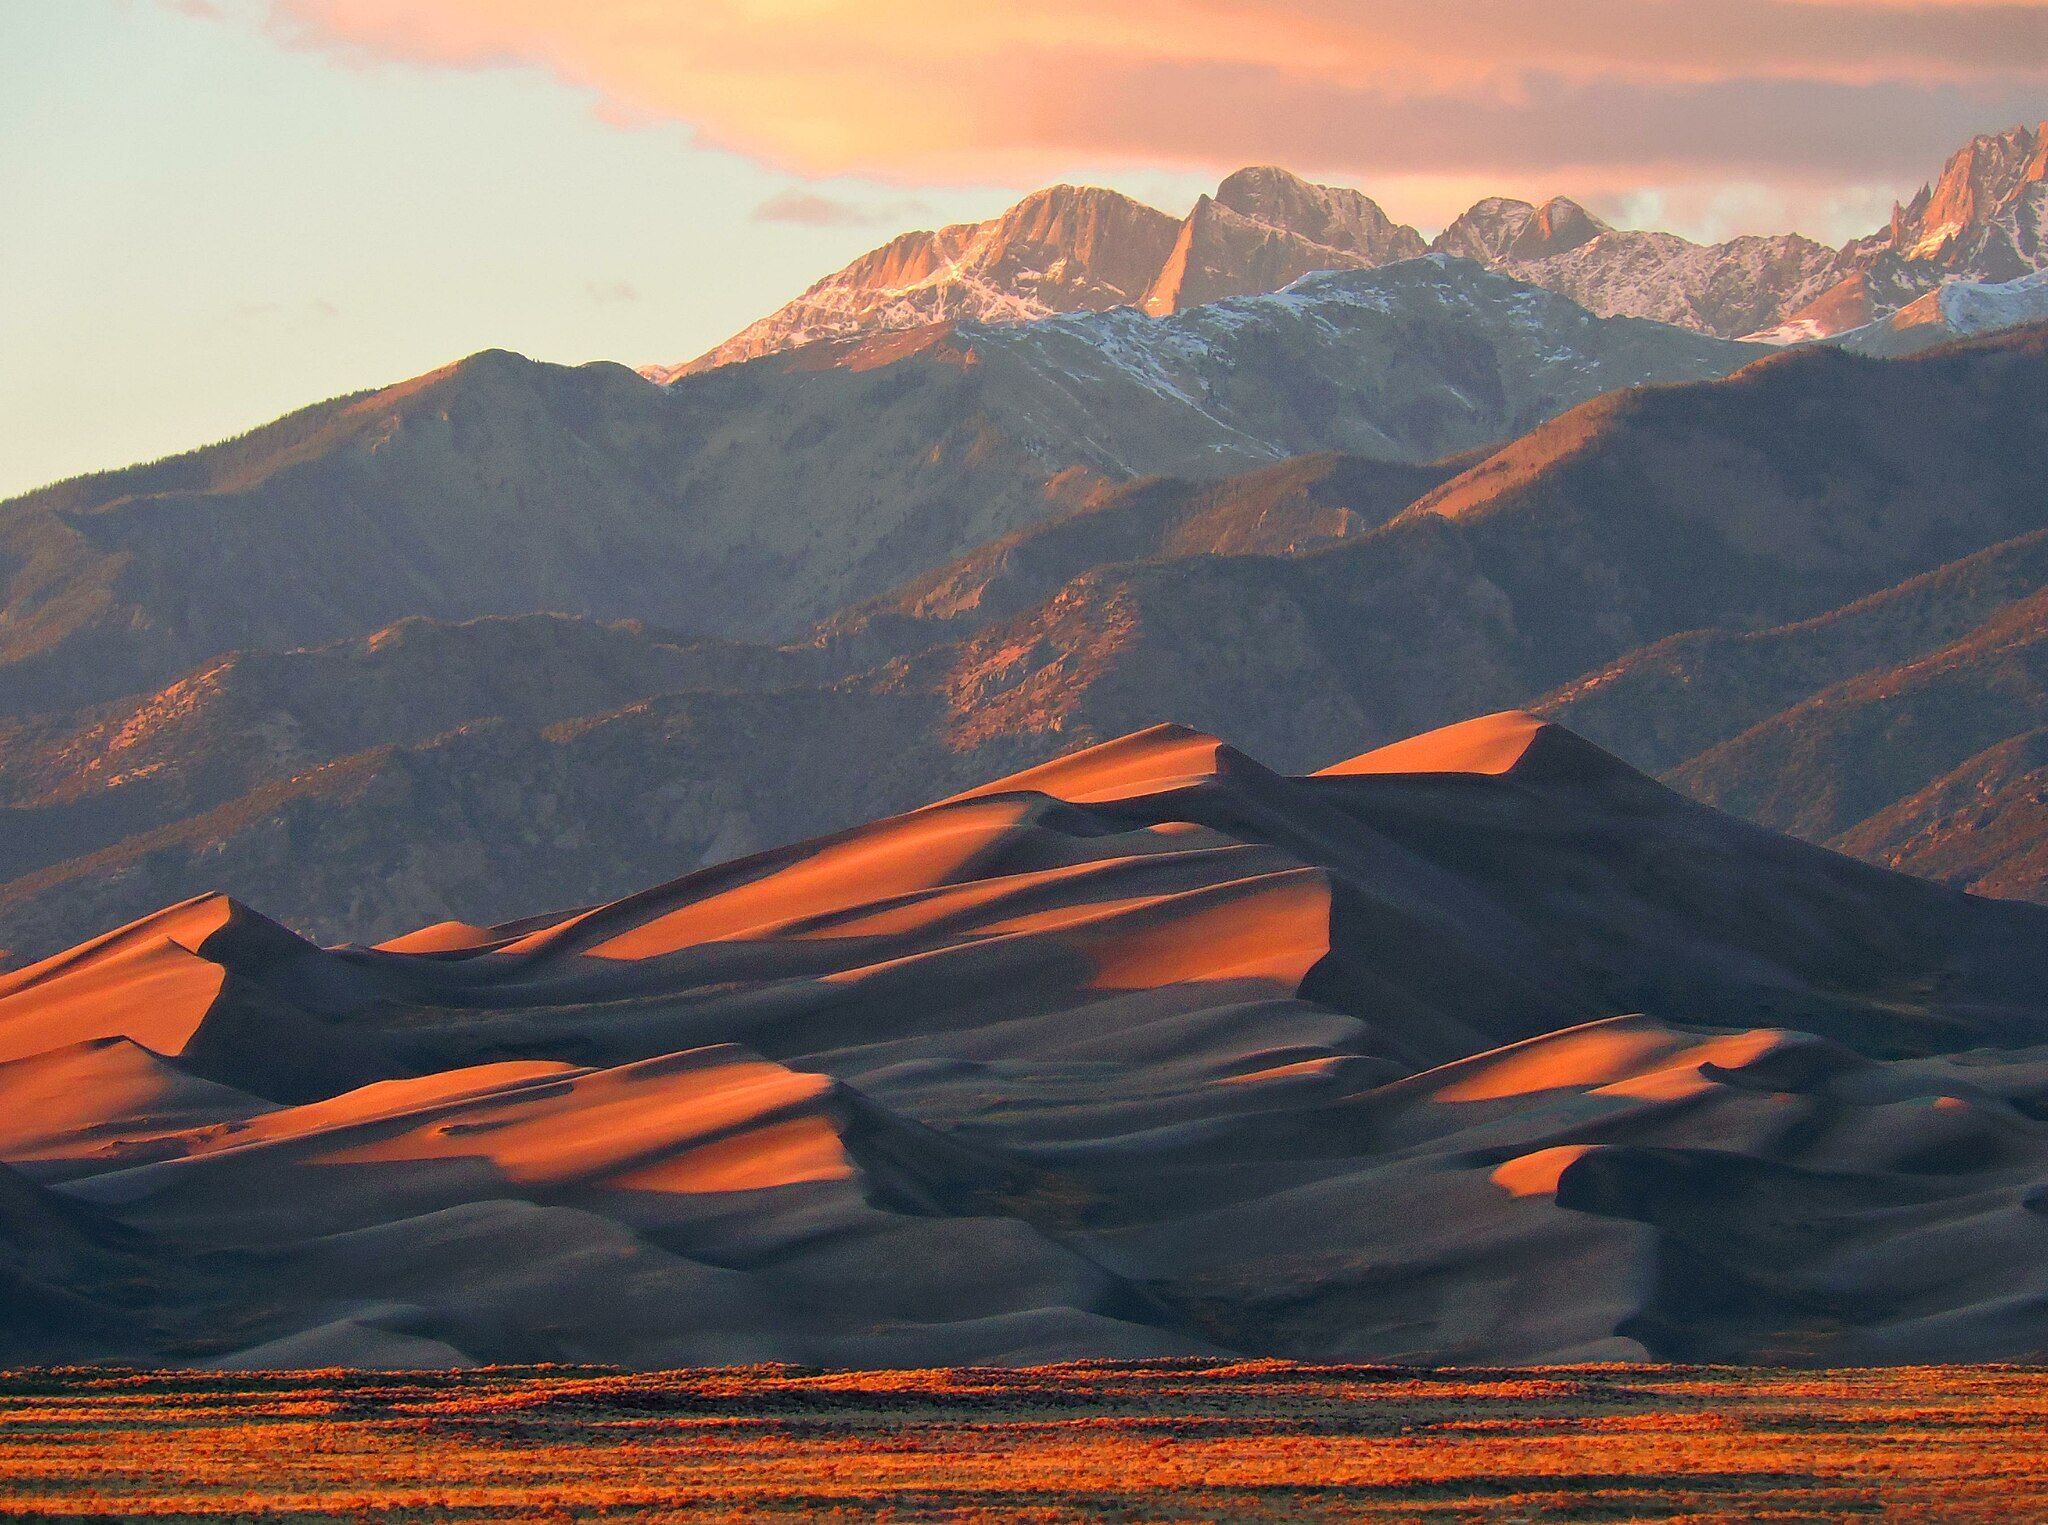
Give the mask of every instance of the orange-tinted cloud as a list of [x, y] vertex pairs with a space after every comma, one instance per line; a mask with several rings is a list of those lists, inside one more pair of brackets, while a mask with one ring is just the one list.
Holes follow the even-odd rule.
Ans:
[[756, 222], [789, 224], [812, 227], [855, 227], [899, 224], [924, 215], [927, 209], [922, 202], [906, 199], [874, 203], [856, 201], [800, 190], [787, 190], [769, 197], [754, 208], [750, 219]]
[[854, 174], [891, 179], [1028, 180], [1086, 165], [1226, 166], [1269, 158], [1328, 173], [1550, 176], [1579, 172], [1586, 190], [1656, 175], [1835, 180], [1917, 172], [1968, 133], [2040, 115], [2048, 68], [2048, 0], [1237, 0], [485, 0], [268, 0], [270, 24], [295, 41], [374, 56], [462, 66], [533, 64], [596, 94], [611, 115], [684, 120], [711, 142], [806, 175]]

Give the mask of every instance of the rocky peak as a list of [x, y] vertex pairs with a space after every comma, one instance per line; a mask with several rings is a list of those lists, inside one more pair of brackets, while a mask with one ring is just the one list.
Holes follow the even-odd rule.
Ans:
[[657, 381], [838, 337], [906, 329], [955, 319], [1006, 322], [1135, 303], [1144, 295], [1172, 248], [1180, 221], [1121, 193], [1101, 187], [1058, 185], [1029, 194], [995, 219], [903, 234], [816, 283], [802, 295], [687, 366], [646, 371]]
[[1134, 302], [1147, 287], [1171, 247], [1177, 229], [1174, 218], [1118, 192], [1102, 188], [1061, 185], [1032, 193], [991, 223], [970, 252], [973, 267], [983, 278], [1013, 284], [1018, 293], [1038, 296], [1049, 311], [1064, 311]]
[[1838, 265], [1840, 280], [1817, 301], [1794, 315], [1792, 323], [1809, 336], [1827, 335], [1868, 324], [1901, 310], [1949, 280], [1996, 284], [2015, 281], [2048, 266], [2048, 123], [1977, 137], [1950, 158], [1937, 180], [1894, 209], [1889, 227], [1844, 249]]
[[1890, 251], [1908, 259], [1939, 259], [1953, 250], [1969, 232], [1993, 222], [2031, 185], [2039, 185], [2048, 173], [2048, 122], [2032, 129], [2021, 125], [2001, 134], [1978, 136], [1949, 159], [1936, 183], [1921, 190], [1910, 203], [1895, 207], [1887, 241]]
[[1575, 202], [1558, 196], [1540, 206], [1505, 198], [1484, 199], [1448, 225], [1432, 246], [1437, 252], [1470, 259], [1571, 298], [1597, 315], [1643, 317], [1724, 337], [1739, 337], [1776, 323], [1790, 306], [1806, 303], [1831, 280], [1834, 251], [1792, 234], [1768, 239], [1746, 237], [1704, 246], [1674, 234], [1613, 228]]
[[1540, 207], [1512, 198], [1491, 197], [1477, 203], [1447, 226], [1430, 246], [1431, 250], [1494, 265], [1540, 259], [1576, 248], [1612, 229], [1576, 202], [1562, 197], [1552, 198]]
[[1569, 199], [1558, 197], [1533, 210], [1516, 233], [1506, 251], [1506, 258], [1513, 260], [1540, 259], [1578, 247], [1611, 230], [1610, 226]]
[[1271, 281], [1284, 269], [1289, 272], [1281, 285], [1312, 270], [1351, 263], [1350, 256], [1287, 233], [1202, 195], [1179, 228], [1174, 246], [1139, 305], [1147, 314], [1162, 316], [1210, 301], [1272, 289]]
[[1240, 169], [1224, 181], [1213, 198], [1204, 194], [1181, 224], [1172, 249], [1140, 305], [1155, 316], [1230, 297], [1272, 292], [1316, 271], [1369, 268], [1422, 255], [1426, 247], [1415, 229], [1392, 222], [1378, 205], [1358, 191], [1314, 184], [1273, 166]]
[[1394, 222], [1375, 201], [1353, 189], [1316, 185], [1275, 166], [1245, 167], [1223, 181], [1213, 200], [1234, 213], [1315, 243], [1353, 253], [1375, 265], [1420, 256], [1426, 245], [1414, 229]]
[[1450, 223], [1430, 246], [1432, 251], [1470, 259], [1492, 266], [1507, 258], [1510, 246], [1535, 215], [1537, 209], [1529, 202], [1503, 197], [1490, 197], [1481, 200]]

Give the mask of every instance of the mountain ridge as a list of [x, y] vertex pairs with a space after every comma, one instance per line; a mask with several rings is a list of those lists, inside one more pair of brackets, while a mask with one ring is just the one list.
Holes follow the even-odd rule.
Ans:
[[[1219, 298], [1277, 290], [1316, 270], [1374, 267], [1434, 251], [1470, 259], [1572, 298], [1600, 315], [1653, 318], [1722, 337], [1797, 343], [1878, 322], [1950, 279], [2003, 283], [2048, 266], [2048, 124], [1979, 136], [1950, 156], [1939, 176], [1894, 210], [1890, 225], [1838, 251], [1797, 234], [1747, 235], [1703, 245], [1666, 232], [1614, 228], [1564, 196], [1539, 205], [1506, 197], [1483, 197], [1427, 243], [1358, 190], [1314, 184], [1274, 165], [1241, 168], [1178, 220], [1113, 192], [1061, 186], [1034, 193], [990, 222], [905, 235], [815, 283], [805, 294], [693, 361], [644, 370], [660, 381], [822, 340], [963, 317], [984, 322], [1026, 321], [1059, 312], [1132, 305], [1159, 316]], [[1087, 195], [1120, 207], [1124, 220], [1060, 237], [1056, 217], [1029, 240], [1014, 231], [1048, 200]], [[1092, 270], [1124, 225], [1135, 230], [1124, 240], [1120, 278], [1101, 283], [1057, 281], [1041, 290], [1041, 271], [1021, 283], [989, 278], [1002, 267]], [[1149, 260], [1155, 273], [1142, 281], [1129, 272]], [[1163, 253], [1158, 235], [1172, 224]]]
[[1056, 512], [1091, 482], [1159, 473], [1203, 475], [1332, 448], [1421, 460], [1500, 439], [1598, 391], [1645, 380], [1725, 374], [1759, 351], [1631, 320], [1596, 320], [1563, 299], [1468, 265], [1412, 261], [1315, 277], [1282, 294], [1232, 299], [1154, 321], [1124, 309], [997, 326], [957, 325], [851, 339], [820, 363], [815, 346], [657, 386], [618, 366], [553, 367], [494, 350], [382, 391], [312, 408], [226, 447], [20, 497], [0, 506], [0, 710], [26, 712], [139, 691], [233, 648], [302, 646], [371, 632], [414, 613], [454, 621], [543, 610], [646, 621], [698, 637], [793, 638], [818, 619]]
[[[498, 920], [521, 904], [597, 899], [686, 865], [863, 820], [1146, 724], [1164, 710], [1296, 769], [1487, 706], [1535, 706], [1668, 775], [1699, 753], [1857, 674], [1914, 662], [1996, 618], [2038, 585], [2045, 439], [2027, 404], [2048, 366], [2042, 331], [2021, 331], [1886, 360], [1821, 349], [1779, 353], [1729, 378], [1596, 400], [1509, 446], [1418, 467], [1330, 455], [1263, 465], [1219, 480], [1068, 481], [1058, 508], [775, 646], [687, 639], [655, 627], [591, 627], [575, 619], [441, 627], [191, 671], [161, 689], [12, 728], [0, 739], [0, 943], [26, 955], [214, 883], [321, 932], [396, 933], [412, 922]], [[2025, 788], [2008, 769], [2010, 826], [1976, 868], [1986, 886], [2031, 895]], [[1960, 861], [1944, 816], [1901, 826], [1931, 869]], [[1897, 755], [1952, 767], [1953, 755], [1919, 746]], [[582, 692], [591, 712], [560, 719], [564, 699]], [[1865, 849], [1881, 861], [1900, 849], [1893, 836]]]

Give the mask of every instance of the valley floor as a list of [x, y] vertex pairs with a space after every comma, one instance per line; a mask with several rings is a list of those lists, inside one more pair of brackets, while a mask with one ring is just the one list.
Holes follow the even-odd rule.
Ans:
[[712, 1520], [793, 1517], [994, 1520], [1428, 1519], [1432, 1520], [2027, 1519], [2048, 1516], [2048, 1368], [1964, 1367], [1809, 1371], [1663, 1366], [1461, 1371], [1180, 1361], [836, 1375], [773, 1366], [636, 1375], [563, 1367], [412, 1373], [165, 1374], [79, 1369], [0, 1375], [0, 1519]]

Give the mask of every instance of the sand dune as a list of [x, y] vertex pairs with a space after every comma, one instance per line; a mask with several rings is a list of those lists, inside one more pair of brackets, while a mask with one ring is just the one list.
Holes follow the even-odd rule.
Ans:
[[[496, 928], [441, 924], [379, 946], [320, 949], [218, 897], [176, 907], [0, 981], [0, 1208], [42, 1300], [0, 1327], [0, 1346], [22, 1359], [136, 1356], [190, 1364], [496, 1362], [942, 1364], [1229, 1351], [1349, 1360], [1516, 1361], [1658, 1357], [1787, 1361], [2026, 1357], [2048, 1347], [2048, 911], [1975, 899], [1859, 865], [1691, 805], [1563, 728], [1514, 712], [1482, 718], [1291, 779], [1196, 731], [1160, 726], [889, 820], [716, 867], [610, 904]], [[126, 1287], [121, 1318], [95, 1321], [93, 1287]]]
[[242, 1128], [273, 1104], [189, 1074], [163, 1056], [125, 1036], [97, 1037], [0, 1064], [0, 1150], [11, 1161], [74, 1162], [79, 1169], [102, 1168], [110, 1160], [157, 1153], [166, 1137]]
[[1549, 727], [1539, 718], [1520, 711], [1509, 711], [1474, 719], [1403, 740], [1322, 769], [1317, 776], [1352, 776], [1410, 773], [1468, 773], [1502, 776], [1524, 765], [1533, 746]]
[[19, 1058], [72, 1042], [123, 1036], [169, 1056], [182, 1052], [226, 980], [227, 967], [202, 957], [200, 950], [229, 923], [235, 907], [225, 896], [207, 896], [175, 906], [0, 979], [0, 1058]]
[[380, 943], [375, 946], [385, 951], [411, 953], [465, 952], [478, 950], [497, 941], [492, 930], [457, 921], [443, 921]]

